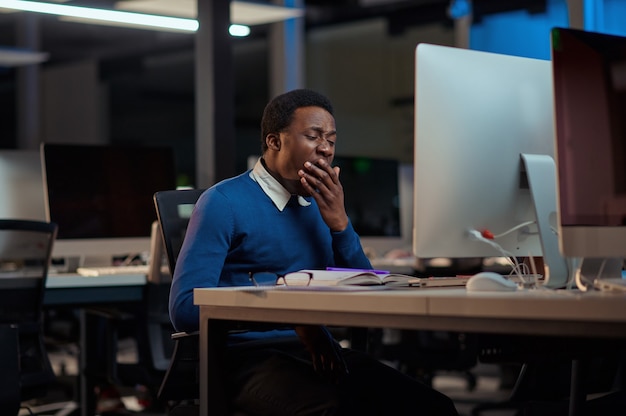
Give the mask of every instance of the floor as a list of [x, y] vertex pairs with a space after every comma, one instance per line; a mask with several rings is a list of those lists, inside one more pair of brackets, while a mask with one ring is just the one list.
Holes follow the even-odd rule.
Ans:
[[[440, 372], [436, 374], [432, 381], [434, 387], [446, 394], [453, 399], [461, 416], [470, 416], [473, 408], [479, 403], [505, 400], [510, 393], [510, 389], [502, 387], [503, 375], [500, 366], [485, 364], [480, 364], [471, 370], [477, 382], [472, 390], [464, 374], [452, 372]], [[49, 353], [55, 371], [61, 381], [43, 401], [29, 403], [33, 412], [44, 416], [75, 416], [79, 414], [76, 403], [71, 400], [73, 392], [73, 385], [77, 371], [78, 348], [72, 344], [68, 344]], [[120, 391], [127, 414], [133, 414], [139, 416], [164, 416], [166, 412], [159, 412], [149, 411], [144, 408], [138, 398], [142, 396], [142, 392], [138, 390], [126, 389]], [[121, 352], [120, 359], [131, 362], [135, 359], [134, 346], [131, 340], [124, 340], [120, 347]], [[489, 416], [511, 416], [516, 414], [511, 410], [499, 410], [484, 413]], [[22, 409], [18, 416], [26, 416], [30, 414], [28, 409]]]

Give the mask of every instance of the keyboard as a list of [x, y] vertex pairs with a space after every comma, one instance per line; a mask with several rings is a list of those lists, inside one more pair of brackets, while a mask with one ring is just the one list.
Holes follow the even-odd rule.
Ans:
[[116, 275], [125, 275], [142, 274], [147, 275], [149, 271], [149, 265], [127, 265], [123, 266], [113, 266], [91, 267], [81, 267], [77, 268], [77, 274], [84, 276], [93, 276]]

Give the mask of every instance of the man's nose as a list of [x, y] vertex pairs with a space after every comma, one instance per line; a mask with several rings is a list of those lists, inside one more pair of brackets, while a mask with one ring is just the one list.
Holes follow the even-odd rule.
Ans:
[[333, 149], [329, 142], [325, 139], [322, 138], [322, 140], [318, 146], [317, 145], [317, 150], [322, 153], [325, 154], [331, 154]]

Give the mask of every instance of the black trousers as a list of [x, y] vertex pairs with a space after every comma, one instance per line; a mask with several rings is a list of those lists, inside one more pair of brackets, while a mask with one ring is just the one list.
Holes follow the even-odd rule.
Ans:
[[366, 353], [349, 349], [342, 349], [349, 373], [341, 382], [334, 384], [319, 376], [314, 370], [308, 353], [297, 339], [292, 342], [244, 348], [228, 348], [226, 367], [229, 393], [235, 406], [246, 414], [258, 416], [271, 415], [297, 416], [328, 415], [391, 415], [396, 416], [411, 415], [458, 416], [453, 403], [447, 396], [379, 361]]

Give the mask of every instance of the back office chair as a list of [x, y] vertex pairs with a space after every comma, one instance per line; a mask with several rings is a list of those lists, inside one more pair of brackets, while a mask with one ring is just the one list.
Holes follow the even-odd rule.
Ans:
[[[199, 399], [199, 344], [198, 333], [186, 333], [180, 332], [172, 334], [171, 338], [174, 342], [174, 348], [167, 371], [158, 392], [158, 399], [163, 402], [181, 402]], [[182, 245], [189, 220], [189, 216], [199, 196], [203, 193], [205, 189], [192, 189], [190, 190], [170, 190], [157, 192], [154, 196], [154, 201], [169, 268], [171, 276], [173, 276], [178, 256]], [[200, 410], [196, 407], [191, 406], [186, 411], [192, 414]], [[183, 412], [181, 406], [179, 412]]]
[[[14, 364], [3, 366], [3, 382], [7, 381], [18, 388], [12, 391], [18, 395], [11, 399], [3, 389], [3, 410], [17, 415], [14, 405], [28, 400], [45, 396], [48, 387], [56, 381], [43, 340], [43, 299], [52, 250], [57, 232], [57, 225], [53, 223], [27, 220], [0, 219], [0, 328], [0, 342], [3, 352], [7, 352], [18, 358], [17, 372]], [[14, 380], [6, 380], [12, 376]]]

